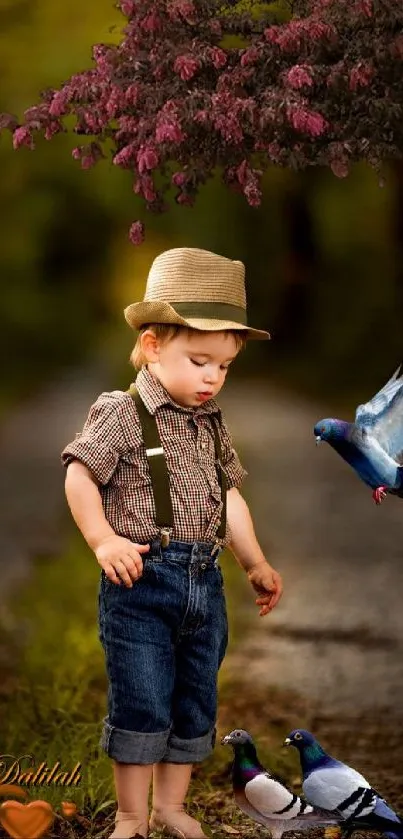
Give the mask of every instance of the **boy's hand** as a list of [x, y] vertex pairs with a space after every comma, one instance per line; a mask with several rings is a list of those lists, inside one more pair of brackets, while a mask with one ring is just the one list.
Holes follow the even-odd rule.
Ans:
[[134, 581], [141, 577], [143, 570], [143, 565], [142, 558], [140, 554], [148, 551], [151, 546], [137, 544], [124, 537], [115, 534], [103, 540], [97, 547], [94, 552], [98, 562], [108, 578], [114, 583], [118, 585], [122, 582], [128, 587], [132, 587]]
[[276, 571], [265, 561], [260, 561], [247, 572], [248, 578], [254, 589], [260, 595], [256, 600], [256, 604], [262, 607], [258, 615], [264, 616], [270, 612], [278, 603], [282, 594], [283, 588], [281, 575]]

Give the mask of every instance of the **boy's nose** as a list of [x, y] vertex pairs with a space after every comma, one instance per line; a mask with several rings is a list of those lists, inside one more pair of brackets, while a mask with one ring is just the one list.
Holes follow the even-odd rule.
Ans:
[[212, 384], [218, 381], [218, 371], [213, 370], [205, 371], [204, 380], [207, 384], [208, 383]]

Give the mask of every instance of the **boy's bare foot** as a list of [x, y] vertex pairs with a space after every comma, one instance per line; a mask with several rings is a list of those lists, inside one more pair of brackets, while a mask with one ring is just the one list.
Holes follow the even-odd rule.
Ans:
[[181, 839], [206, 839], [206, 835], [203, 831], [201, 824], [198, 821], [187, 814], [183, 807], [171, 807], [160, 811], [152, 810], [149, 824], [150, 830], [158, 830], [165, 829], [168, 833]]
[[115, 817], [115, 829], [108, 839], [146, 839], [148, 832], [148, 827], [147, 823], [141, 820], [136, 812], [123, 812], [118, 810]]

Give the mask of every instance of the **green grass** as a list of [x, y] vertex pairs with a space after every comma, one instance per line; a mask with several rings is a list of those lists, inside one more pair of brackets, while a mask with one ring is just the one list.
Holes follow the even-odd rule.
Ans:
[[[38, 560], [31, 578], [2, 615], [0, 675], [1, 754], [17, 757], [28, 754], [33, 756], [35, 768], [43, 761], [51, 769], [56, 761], [60, 761], [60, 771], [71, 771], [77, 762], [82, 765], [82, 780], [78, 786], [65, 788], [56, 786], [25, 787], [31, 800], [38, 798], [47, 800], [58, 815], [49, 837], [105, 837], [110, 832], [115, 808], [115, 798], [110, 760], [98, 746], [101, 719], [105, 715], [107, 686], [102, 648], [97, 635], [97, 598], [99, 571], [96, 561], [78, 533], [74, 532], [69, 546], [64, 555], [53, 560]], [[262, 696], [231, 681], [224, 665], [220, 677], [220, 702], [219, 737], [234, 727], [249, 727], [258, 741], [261, 757], [292, 780], [295, 773], [278, 748], [287, 729], [287, 721], [281, 711], [283, 698], [274, 690]], [[232, 755], [228, 748], [217, 746], [212, 757], [195, 770], [190, 797], [192, 812], [206, 822], [214, 832], [221, 833], [223, 823], [228, 826], [242, 824], [242, 834], [253, 826], [234, 807], [228, 769]], [[230, 554], [223, 556], [231, 632], [230, 650], [247, 631], [247, 611], [243, 607], [246, 598], [253, 597], [245, 577]], [[74, 801], [80, 816], [69, 822], [60, 814], [62, 800]], [[265, 718], [264, 705], [268, 702], [272, 720]], [[29, 770], [24, 761], [23, 771]]]

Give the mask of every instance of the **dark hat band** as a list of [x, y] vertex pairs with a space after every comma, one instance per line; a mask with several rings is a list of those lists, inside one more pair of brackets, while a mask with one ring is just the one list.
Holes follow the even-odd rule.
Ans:
[[246, 312], [244, 308], [239, 306], [224, 303], [200, 302], [175, 302], [169, 301], [170, 304], [181, 317], [188, 318], [203, 318], [237, 322], [242, 325], [247, 326]]

